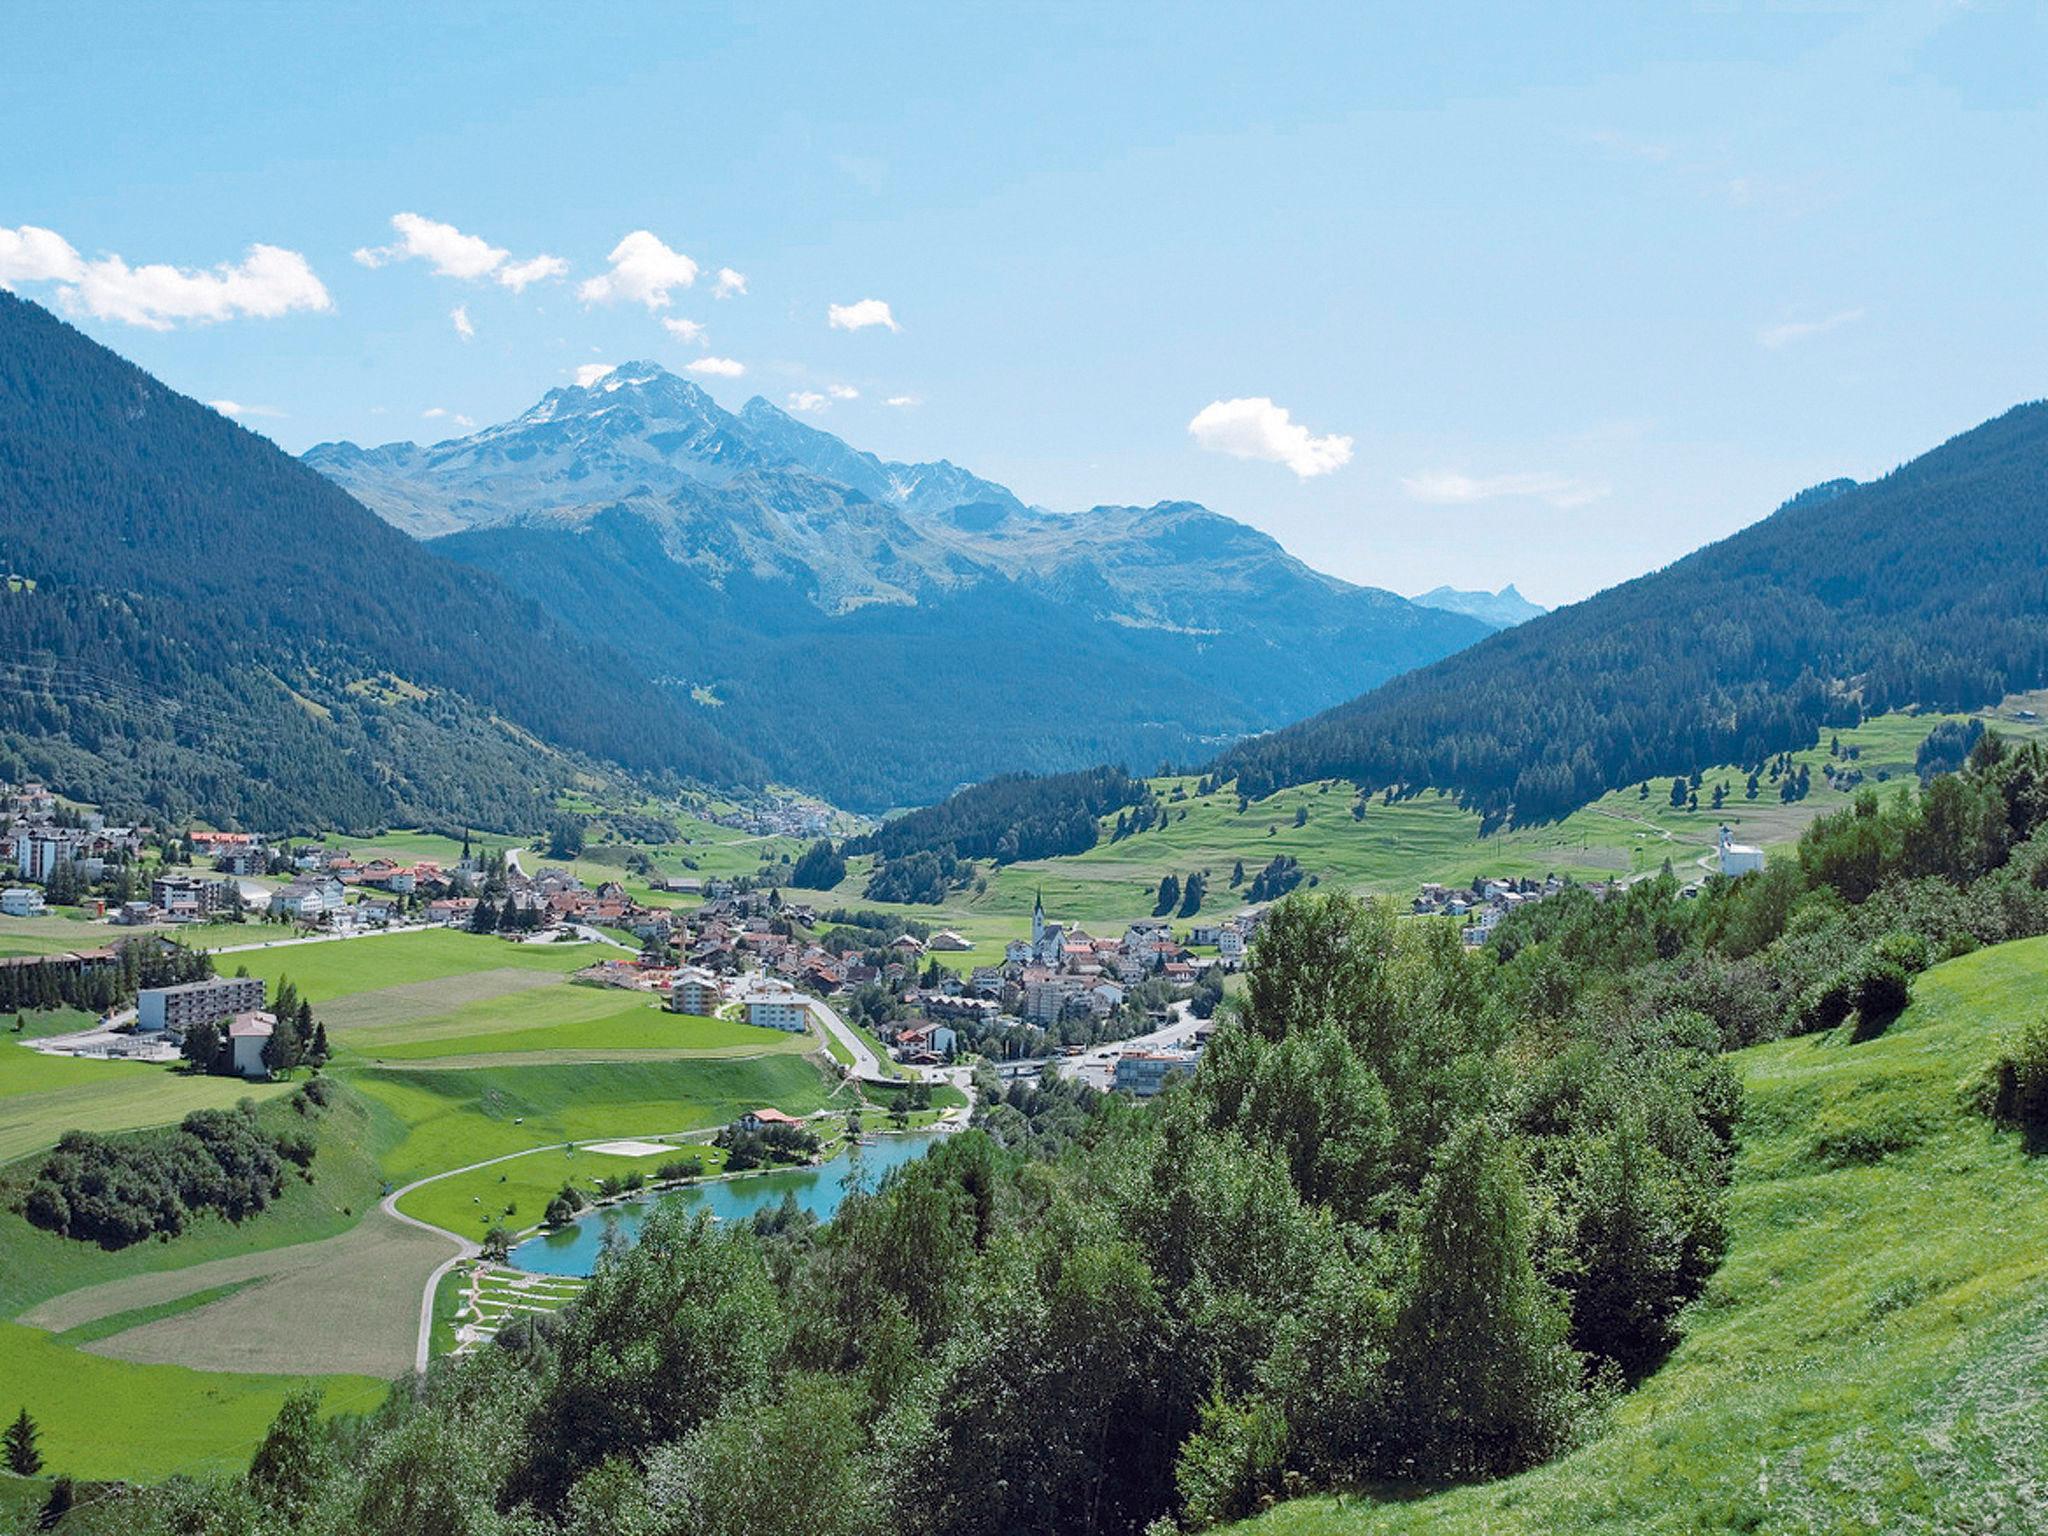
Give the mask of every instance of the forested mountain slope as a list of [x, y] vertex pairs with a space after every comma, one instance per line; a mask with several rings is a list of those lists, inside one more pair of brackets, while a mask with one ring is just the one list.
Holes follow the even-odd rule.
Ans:
[[1232, 738], [1284, 722], [1484, 636], [1489, 624], [1316, 573], [1258, 530], [1187, 502], [1049, 514], [952, 464], [885, 462], [756, 398], [736, 414], [657, 364], [636, 361], [583, 385], [558, 388], [517, 419], [433, 446], [320, 444], [305, 459], [402, 528], [439, 538], [435, 548], [549, 597], [553, 612], [715, 713], [717, 727], [785, 779], [869, 810], [937, 798], [961, 783], [1011, 771], [1055, 771], [1106, 760], [1141, 766], [1206, 754]]
[[498, 826], [528, 822], [577, 765], [565, 753], [612, 760], [631, 769], [731, 783], [751, 777], [754, 765], [678, 702], [638, 684], [620, 660], [565, 633], [531, 600], [410, 540], [269, 443], [166, 387], [33, 304], [0, 292], [0, 558], [10, 579], [0, 598], [0, 740], [18, 767], [84, 799], [178, 816], [195, 813], [264, 828], [355, 827], [420, 816]]
[[1231, 749], [1213, 767], [1255, 797], [1316, 778], [1350, 777], [1369, 789], [1446, 787], [1474, 806], [1529, 822], [1562, 814], [1612, 787], [1721, 762], [1754, 762], [1813, 740], [1819, 728], [1905, 705], [1974, 708], [2048, 680], [2048, 404], [2021, 405], [1868, 485], [1839, 480], [1804, 493], [1758, 524], [1665, 568], [1514, 628], [1318, 716]]

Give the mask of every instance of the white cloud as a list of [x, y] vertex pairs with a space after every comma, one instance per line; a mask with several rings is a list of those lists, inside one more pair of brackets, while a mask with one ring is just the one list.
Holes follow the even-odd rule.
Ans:
[[669, 333], [680, 341], [702, 345], [706, 343], [706, 329], [701, 323], [681, 317], [664, 317], [661, 322], [663, 326]]
[[53, 230], [24, 224], [18, 229], [0, 228], [0, 286], [10, 286], [16, 283], [49, 281], [76, 282], [84, 275], [85, 263], [74, 248]]
[[465, 305], [457, 305], [450, 312], [451, 321], [458, 335], [465, 341], [472, 340], [476, 332]]
[[578, 292], [584, 303], [639, 302], [651, 310], [668, 306], [672, 287], [688, 288], [694, 284], [700, 267], [689, 257], [672, 249], [649, 231], [641, 230], [628, 233], [609, 254], [610, 272], [584, 281]]
[[228, 399], [208, 401], [209, 406], [224, 415], [234, 418], [250, 417], [282, 419], [286, 414], [278, 408], [262, 405], [247, 405]]
[[913, 407], [921, 403], [920, 397], [905, 394], [888, 397], [884, 403], [890, 407], [903, 408]]
[[1551, 473], [1527, 472], [1477, 477], [1454, 471], [1426, 471], [1402, 478], [1403, 488], [1412, 499], [1437, 505], [1461, 505], [1502, 498], [1533, 498], [1559, 509], [1571, 509], [1595, 502], [1608, 494], [1608, 487]]
[[575, 373], [575, 382], [578, 387], [588, 388], [612, 372], [617, 365], [609, 363], [593, 363], [578, 366]]
[[390, 222], [400, 238], [388, 246], [358, 248], [352, 256], [362, 266], [377, 268], [395, 261], [414, 259], [427, 261], [435, 274], [473, 281], [489, 277], [518, 293], [535, 281], [565, 275], [569, 266], [563, 259], [545, 254], [515, 262], [508, 251], [447, 224], [410, 212], [400, 212]]
[[452, 417], [454, 424], [466, 429], [475, 427], [475, 422], [471, 417], [458, 413]]
[[840, 400], [853, 400], [859, 397], [859, 390], [853, 386], [842, 384], [827, 385], [827, 392], [832, 398]]
[[566, 276], [570, 265], [565, 259], [543, 253], [523, 261], [508, 262], [496, 271], [495, 276], [499, 283], [515, 292], [521, 292], [534, 282]]
[[828, 305], [828, 323], [830, 328], [854, 331], [875, 326], [883, 326], [893, 332], [901, 330], [888, 303], [878, 299], [867, 298], [848, 305], [832, 304]]
[[432, 420], [442, 418], [448, 415], [446, 408], [440, 407], [431, 407], [422, 412], [423, 419]]
[[713, 297], [720, 299], [747, 295], [747, 279], [743, 274], [729, 267], [722, 267], [718, 271], [713, 289]]
[[1331, 472], [1351, 461], [1353, 438], [1340, 435], [1313, 436], [1306, 427], [1292, 420], [1289, 412], [1264, 396], [1213, 401], [1189, 422], [1187, 430], [1202, 448], [1236, 457], [1282, 463], [1303, 479]]
[[745, 375], [746, 369], [742, 362], [726, 357], [709, 356], [697, 359], [686, 365], [685, 371], [693, 375], [726, 378], [735, 378]]
[[1789, 321], [1761, 328], [1758, 333], [1758, 341], [1764, 348], [1775, 350], [1854, 323], [1862, 319], [1866, 313], [1861, 307], [1837, 312], [1817, 320]]
[[160, 263], [131, 268], [120, 255], [109, 254], [88, 261], [55, 232], [26, 224], [18, 229], [0, 228], [0, 286], [43, 281], [59, 283], [57, 298], [66, 311], [167, 331], [180, 322], [212, 323], [242, 316], [274, 318], [296, 310], [326, 311], [333, 308], [331, 297], [300, 253], [267, 244], [252, 244], [241, 263], [218, 265], [209, 270], [183, 269]]
[[815, 412], [823, 409], [828, 402], [823, 394], [813, 391], [792, 392], [787, 396], [788, 404], [792, 410], [803, 413]]

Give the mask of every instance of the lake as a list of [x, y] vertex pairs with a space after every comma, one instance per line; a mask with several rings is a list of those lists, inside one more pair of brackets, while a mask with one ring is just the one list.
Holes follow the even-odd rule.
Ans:
[[608, 1230], [616, 1227], [630, 1244], [659, 1201], [676, 1199], [689, 1208], [707, 1208], [723, 1223], [750, 1219], [756, 1211], [777, 1206], [791, 1193], [799, 1206], [822, 1222], [830, 1220], [847, 1194], [848, 1176], [856, 1159], [859, 1187], [872, 1191], [890, 1170], [921, 1157], [938, 1137], [933, 1133], [885, 1136], [870, 1144], [843, 1151], [819, 1166], [787, 1169], [671, 1189], [589, 1211], [572, 1224], [530, 1238], [513, 1248], [508, 1259], [514, 1267], [540, 1274], [586, 1276], [593, 1272]]

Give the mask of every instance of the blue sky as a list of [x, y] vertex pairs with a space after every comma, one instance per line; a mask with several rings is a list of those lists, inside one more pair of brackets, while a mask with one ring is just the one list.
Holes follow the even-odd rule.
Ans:
[[697, 376], [730, 407], [757, 392], [886, 457], [954, 459], [1051, 508], [1189, 497], [1264, 528], [1322, 569], [1396, 590], [1517, 583], [1539, 602], [1571, 601], [1734, 530], [1818, 479], [1873, 475], [2016, 402], [2047, 394], [2048, 28], [2041, 6], [1892, 5], [1508, 6], [232, 6], [23, 8], [11, 14], [0, 129], [0, 277], [186, 392], [243, 407], [242, 421], [295, 451], [326, 438], [431, 440], [514, 414], [585, 366], [648, 357]]

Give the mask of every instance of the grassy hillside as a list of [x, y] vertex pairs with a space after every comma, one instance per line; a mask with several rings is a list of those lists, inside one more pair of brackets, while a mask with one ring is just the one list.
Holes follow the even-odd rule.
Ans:
[[[1971, 716], [1898, 712], [1873, 718], [1857, 728], [1825, 733], [1815, 746], [1791, 754], [1792, 764], [1807, 768], [1811, 789], [1800, 802], [1782, 802], [1777, 783], [1765, 778], [1754, 801], [1745, 797], [1746, 770], [1729, 765], [1703, 771], [1698, 811], [1671, 807], [1668, 778], [1610, 793], [1558, 821], [1482, 834], [1482, 818], [1435, 791], [1389, 804], [1375, 796], [1354, 816], [1360, 798], [1349, 782], [1325, 780], [1279, 791], [1240, 810], [1233, 785], [1199, 796], [1194, 776], [1153, 779], [1167, 816], [1162, 826], [1113, 842], [1107, 837], [1082, 854], [1012, 864], [989, 873], [983, 891], [963, 890], [940, 906], [882, 907], [934, 926], [952, 926], [977, 943], [975, 952], [935, 956], [943, 963], [967, 968], [999, 958], [1003, 941], [1028, 931], [1032, 901], [1042, 891], [1049, 915], [1105, 931], [1152, 912], [1161, 877], [1206, 870], [1209, 888], [1202, 915], [1225, 915], [1245, 904], [1244, 888], [1229, 885], [1235, 863], [1243, 862], [1247, 883], [1277, 855], [1299, 859], [1306, 879], [1406, 899], [1425, 881], [1463, 884], [1480, 875], [1541, 876], [1556, 872], [1591, 881], [1654, 872], [1667, 858], [1684, 879], [1702, 876], [1723, 821], [1744, 841], [1772, 850], [1789, 848], [1811, 819], [1849, 804], [1855, 789], [1832, 787], [1823, 771], [1830, 766], [1862, 774], [1860, 786], [1887, 792], [1916, 782], [1915, 753], [1935, 725]], [[2022, 707], [2040, 712], [2041, 697], [2028, 694], [1977, 715], [2010, 736], [2037, 733], [2041, 724], [2018, 717]], [[826, 903], [880, 907], [859, 899], [871, 859], [851, 860], [847, 879]], [[1726, 784], [1726, 802], [1718, 813], [1710, 805], [1715, 784]], [[1838, 736], [1843, 756], [1829, 755]]]
[[1496, 1484], [1439, 1492], [1409, 1489], [1284, 1505], [1242, 1529], [1265, 1536], [1381, 1536], [1385, 1533], [1612, 1533], [2041, 1531], [2048, 1526], [2040, 1479], [2048, 1460], [2048, 1406], [2039, 1389], [2048, 1346], [2048, 1159], [2030, 1157], [1966, 1106], [1963, 1095], [2016, 1022], [2048, 1010], [2048, 938], [1983, 950], [1920, 976], [1911, 1009], [1878, 1040], [1851, 1046], [1841, 1034], [1795, 1039], [1741, 1053], [1748, 1103], [1730, 1206], [1731, 1249], [1669, 1363], [1617, 1409], [1606, 1431], [1560, 1462]]

